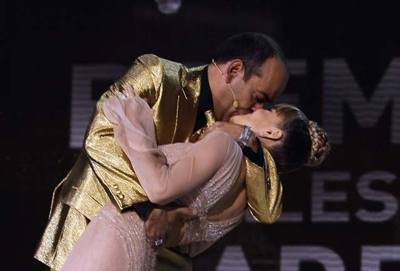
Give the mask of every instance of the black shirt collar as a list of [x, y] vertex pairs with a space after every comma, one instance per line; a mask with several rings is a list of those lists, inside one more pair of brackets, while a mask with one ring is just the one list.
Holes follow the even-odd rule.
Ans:
[[213, 101], [211, 90], [209, 85], [208, 74], [208, 67], [207, 65], [203, 71], [201, 82], [201, 87], [198, 106], [197, 116], [195, 126], [193, 132], [195, 132], [199, 129], [203, 127], [207, 124], [207, 121], [204, 113], [209, 110], [214, 110]]
[[258, 145], [257, 152], [255, 152], [249, 147], [244, 147], [243, 149], [243, 153], [246, 157], [250, 159], [250, 161], [259, 166], [262, 167], [264, 166], [264, 156], [262, 147], [261, 143], [258, 138], [256, 138], [257, 140]]

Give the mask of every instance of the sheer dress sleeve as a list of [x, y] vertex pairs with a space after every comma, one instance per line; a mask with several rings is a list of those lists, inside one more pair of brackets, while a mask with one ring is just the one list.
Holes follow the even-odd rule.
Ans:
[[154, 124], [151, 116], [151, 110], [145, 101], [138, 97], [119, 97], [112, 97], [104, 104], [104, 110], [107, 117], [114, 125], [115, 138], [131, 162], [140, 182], [150, 201], [156, 204], [164, 205], [190, 192], [208, 180], [221, 168], [232, 168], [235, 172], [226, 172], [236, 178], [239, 172], [242, 154], [240, 148], [227, 133], [220, 131], [214, 131], [210, 133], [202, 140], [190, 145], [186, 152], [176, 161], [172, 165], [168, 163], [163, 153], [157, 147], [154, 134]]

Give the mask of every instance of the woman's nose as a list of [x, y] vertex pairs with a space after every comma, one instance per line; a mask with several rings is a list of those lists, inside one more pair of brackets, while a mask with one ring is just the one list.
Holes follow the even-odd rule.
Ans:
[[256, 103], [252, 108], [253, 111], [255, 111], [259, 109], [263, 109], [265, 105], [265, 103]]

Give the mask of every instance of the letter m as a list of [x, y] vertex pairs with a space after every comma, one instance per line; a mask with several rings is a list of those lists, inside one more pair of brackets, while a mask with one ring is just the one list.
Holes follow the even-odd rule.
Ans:
[[378, 122], [388, 104], [392, 101], [391, 138], [391, 142], [395, 144], [400, 144], [400, 58], [394, 58], [371, 97], [367, 99], [354, 78], [344, 59], [325, 60], [324, 65], [323, 120], [324, 127], [329, 134], [331, 143], [340, 145], [343, 141], [344, 113], [344, 106], [346, 102], [349, 107], [360, 127], [365, 128], [373, 128]]

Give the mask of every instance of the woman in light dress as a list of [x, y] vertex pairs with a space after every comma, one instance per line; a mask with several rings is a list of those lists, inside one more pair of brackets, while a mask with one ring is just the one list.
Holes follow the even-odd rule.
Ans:
[[[151, 109], [144, 100], [134, 95], [132, 88], [128, 86], [129, 98], [122, 94], [108, 99], [103, 108], [107, 117], [114, 125], [115, 138], [130, 160], [133, 168], [150, 201], [161, 206], [173, 202], [196, 210], [196, 217], [174, 225], [168, 236], [168, 244], [172, 246], [190, 244], [190, 256], [194, 256], [206, 249], [240, 223], [244, 216], [246, 208], [246, 193], [244, 183], [246, 166], [241, 148], [227, 133], [218, 130], [209, 132], [204, 138], [195, 143], [179, 143], [157, 146]], [[77, 270], [154, 271], [157, 248], [146, 239], [144, 221], [133, 211], [121, 212], [110, 201], [97, 213], [80, 238], [64, 264], [62, 271]], [[314, 122], [308, 120], [300, 110], [292, 106], [283, 104], [274, 106], [271, 111], [262, 109], [246, 115], [238, 115], [231, 118], [230, 122], [251, 127], [259, 141], [272, 155], [280, 172], [296, 169], [304, 165], [315, 166], [322, 162], [329, 150], [326, 133]]]

